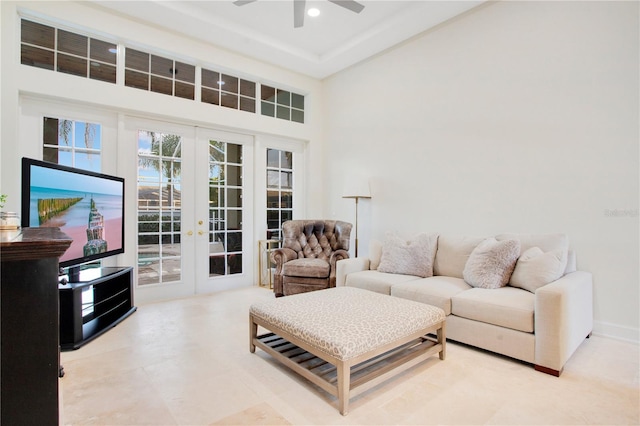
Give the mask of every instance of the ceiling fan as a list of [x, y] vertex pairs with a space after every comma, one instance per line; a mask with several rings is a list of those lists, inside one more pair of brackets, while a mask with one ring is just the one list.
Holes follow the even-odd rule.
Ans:
[[[293, 0], [294, 10], [294, 28], [298, 28], [302, 27], [304, 23], [305, 7], [306, 0]], [[327, 0], [330, 2], [356, 13], [360, 13], [364, 9], [364, 5], [361, 4], [354, 0]], [[235, 0], [233, 3], [238, 6], [242, 6], [256, 1], [258, 0]]]

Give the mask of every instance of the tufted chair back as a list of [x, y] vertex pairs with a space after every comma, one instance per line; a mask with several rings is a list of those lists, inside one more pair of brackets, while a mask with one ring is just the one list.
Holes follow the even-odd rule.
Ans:
[[350, 242], [350, 233], [352, 226], [350, 223], [332, 220], [292, 220], [283, 223], [282, 227], [283, 235], [283, 247], [289, 248], [293, 250], [297, 253], [298, 258], [317, 258], [329, 261], [332, 253], [340, 249], [348, 251]]
[[337, 261], [349, 257], [350, 234], [352, 227], [351, 223], [334, 220], [292, 220], [283, 223], [282, 228], [283, 242], [282, 247], [273, 251], [270, 256], [275, 265], [274, 280], [274, 291], [277, 296], [289, 295], [331, 287], [335, 287], [335, 265]]

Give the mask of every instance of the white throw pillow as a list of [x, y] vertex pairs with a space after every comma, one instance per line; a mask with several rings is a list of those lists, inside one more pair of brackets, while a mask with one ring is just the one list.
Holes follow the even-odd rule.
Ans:
[[419, 276], [424, 278], [433, 276], [433, 264], [434, 248], [436, 245], [437, 235], [423, 233], [418, 235], [412, 240], [406, 241], [395, 234], [388, 234], [382, 248], [382, 254], [378, 268], [380, 272]]
[[498, 241], [494, 238], [487, 238], [478, 245], [471, 253], [466, 263], [463, 273], [464, 279], [470, 286], [489, 289], [496, 289], [504, 286], [508, 283], [520, 253], [520, 242], [516, 240], [510, 240]]
[[518, 287], [529, 291], [533, 293], [539, 288], [560, 278], [563, 274], [563, 249], [556, 249], [546, 253], [538, 247], [532, 247], [522, 253], [517, 262], [510, 281], [510, 285], [514, 287]]

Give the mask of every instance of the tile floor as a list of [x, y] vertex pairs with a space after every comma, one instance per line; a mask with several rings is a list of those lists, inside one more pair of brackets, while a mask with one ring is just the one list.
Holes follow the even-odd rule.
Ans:
[[594, 336], [585, 341], [569, 361], [562, 376], [558, 378], [534, 371], [531, 366], [503, 357], [454, 343], [448, 344], [446, 361], [434, 357], [387, 382], [352, 399], [348, 416], [338, 414], [335, 398], [276, 363], [262, 351], [251, 354], [248, 348], [248, 307], [252, 302], [272, 298], [271, 291], [256, 287], [163, 302], [140, 305], [138, 311], [118, 326], [76, 351], [61, 353], [66, 375], [60, 380], [64, 424], [73, 425], [303, 425], [457, 424], [550, 425], [573, 424], [620, 425], [640, 425], [639, 345]]

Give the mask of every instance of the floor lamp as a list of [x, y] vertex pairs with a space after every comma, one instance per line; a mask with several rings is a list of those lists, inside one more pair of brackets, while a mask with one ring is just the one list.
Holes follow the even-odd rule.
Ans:
[[358, 255], [358, 202], [360, 198], [368, 199], [372, 198], [371, 197], [368, 179], [348, 179], [345, 186], [343, 194], [343, 198], [351, 198], [355, 199], [356, 212], [355, 219], [355, 257], [359, 256]]

